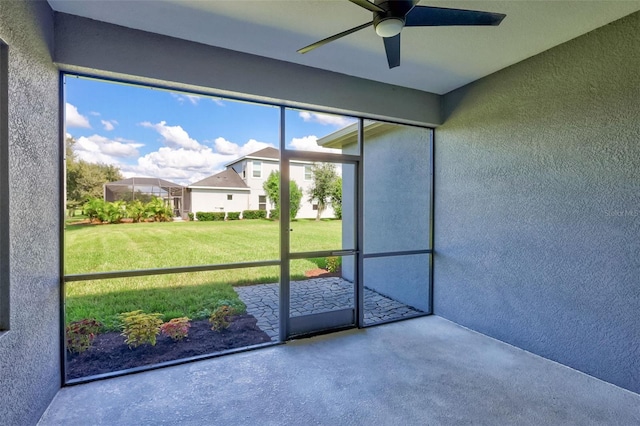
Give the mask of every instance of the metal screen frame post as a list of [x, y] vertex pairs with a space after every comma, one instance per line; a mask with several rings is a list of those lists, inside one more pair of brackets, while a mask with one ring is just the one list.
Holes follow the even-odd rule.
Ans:
[[356, 256], [356, 296], [356, 324], [358, 328], [364, 327], [364, 282], [363, 278], [364, 266], [364, 180], [364, 170], [366, 166], [364, 160], [364, 119], [359, 118], [358, 125], [358, 147], [360, 159], [357, 172], [357, 191], [356, 209], [357, 207], [356, 228], [357, 231], [356, 240], [357, 251]]
[[286, 147], [285, 122], [286, 107], [280, 106], [280, 179], [279, 188], [280, 210], [279, 214], [280, 226], [280, 267], [279, 328], [279, 333], [280, 341], [285, 341], [289, 334], [290, 281], [290, 260], [289, 256], [290, 246], [290, 217], [289, 213], [290, 207], [289, 180], [290, 176], [289, 165], [289, 160], [284, 154]]

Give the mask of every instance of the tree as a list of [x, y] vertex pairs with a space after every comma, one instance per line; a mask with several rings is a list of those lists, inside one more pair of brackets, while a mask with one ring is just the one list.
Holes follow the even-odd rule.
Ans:
[[67, 177], [66, 175], [67, 195], [67, 200], [68, 208], [73, 209], [83, 205], [88, 200], [92, 198], [103, 198], [103, 184], [123, 179], [119, 168], [113, 165], [99, 164], [90, 163], [86, 161], [78, 159], [74, 152], [75, 140], [72, 136], [67, 136], [65, 146]]
[[[263, 188], [269, 201], [273, 205], [278, 217], [280, 217], [280, 208], [279, 191], [280, 175], [280, 171], [272, 171], [267, 179], [263, 184]], [[303, 195], [302, 189], [292, 180], [290, 182], [290, 219], [295, 219], [300, 208]]]
[[342, 178], [338, 177], [334, 182], [333, 189], [331, 195], [331, 205], [334, 211], [336, 219], [342, 219]]
[[272, 171], [269, 175], [267, 179], [263, 184], [263, 188], [267, 197], [269, 201], [275, 209], [279, 210], [279, 193], [280, 171]]
[[308, 193], [309, 198], [308, 199], [310, 203], [317, 202], [317, 215], [316, 220], [320, 220], [322, 214], [331, 200], [331, 197], [334, 191], [335, 183], [338, 177], [335, 167], [332, 163], [315, 163], [312, 167], [312, 183]]
[[290, 219], [295, 219], [300, 208], [303, 196], [302, 188], [297, 185], [294, 181], [290, 181]]

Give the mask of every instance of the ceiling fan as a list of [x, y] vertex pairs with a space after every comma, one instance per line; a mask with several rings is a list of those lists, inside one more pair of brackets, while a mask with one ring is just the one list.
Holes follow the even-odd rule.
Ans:
[[361, 7], [373, 12], [373, 20], [369, 22], [350, 29], [309, 45], [298, 50], [297, 52], [303, 54], [328, 43], [373, 25], [377, 34], [383, 38], [388, 64], [390, 69], [400, 65], [400, 33], [403, 27], [448, 26], [499, 26], [506, 14], [480, 11], [422, 6], [415, 6], [418, 1], [410, 0], [377, 0], [373, 3], [367, 0], [347, 0]]

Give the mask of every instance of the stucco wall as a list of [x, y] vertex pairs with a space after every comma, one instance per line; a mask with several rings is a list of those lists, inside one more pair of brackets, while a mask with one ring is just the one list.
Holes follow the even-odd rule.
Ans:
[[[384, 131], [365, 128], [363, 156], [364, 178], [364, 211], [362, 215], [364, 223], [364, 254], [376, 254], [429, 249], [430, 179], [430, 129], [401, 125], [386, 125]], [[429, 256], [425, 254], [369, 258], [364, 261], [363, 280], [364, 286], [425, 312], [430, 311], [429, 288]], [[343, 178], [343, 246], [352, 247], [351, 231], [354, 226], [353, 216], [354, 202], [345, 195], [354, 192], [354, 177], [346, 173]], [[343, 277], [353, 281], [353, 259], [343, 258]], [[345, 153], [356, 153], [358, 149], [355, 143], [342, 148]]]
[[35, 424], [60, 386], [59, 291], [59, 246], [58, 73], [51, 61], [51, 51], [53, 40], [53, 16], [47, 2], [1, 1], [0, 6], [0, 36], [9, 46], [9, 121], [9, 146], [10, 270], [10, 330], [0, 337], [0, 423], [4, 425]]
[[[365, 131], [364, 148], [364, 254], [368, 254], [429, 249], [429, 199], [430, 175], [429, 146], [431, 130], [424, 128], [396, 125], [389, 131], [368, 137]], [[426, 312], [429, 312], [429, 270], [428, 255], [377, 258], [365, 260], [363, 273], [364, 285], [392, 298]]]
[[640, 116], [640, 13], [636, 13], [444, 96], [445, 124], [436, 130], [435, 314], [636, 392], [640, 392]]

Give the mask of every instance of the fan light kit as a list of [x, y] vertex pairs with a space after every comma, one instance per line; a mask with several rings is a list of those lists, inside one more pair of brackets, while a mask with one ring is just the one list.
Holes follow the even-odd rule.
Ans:
[[404, 20], [397, 18], [386, 18], [378, 22], [375, 26], [375, 30], [377, 34], [381, 37], [392, 37], [398, 35], [401, 31], [404, 26]]
[[499, 26], [506, 15], [498, 13], [459, 9], [443, 8], [427, 6], [416, 6], [419, 0], [377, 0], [373, 3], [367, 0], [348, 0], [351, 2], [373, 13], [373, 20], [317, 42], [298, 50], [298, 52], [303, 54], [330, 42], [373, 25], [377, 35], [383, 38], [389, 68], [400, 66], [400, 33], [404, 27], [457, 26]]

